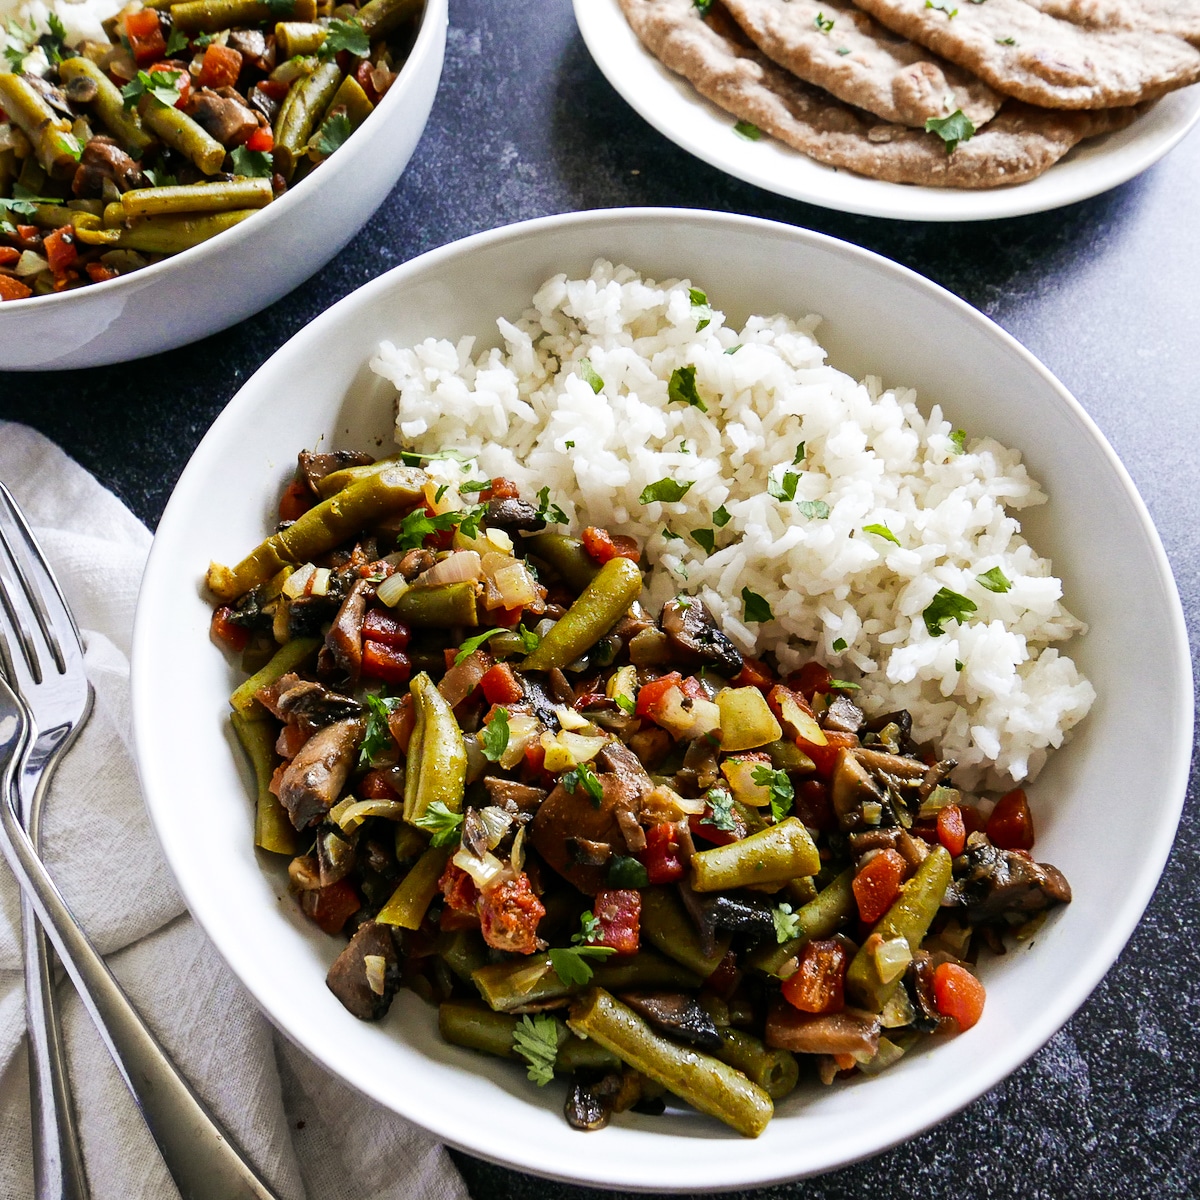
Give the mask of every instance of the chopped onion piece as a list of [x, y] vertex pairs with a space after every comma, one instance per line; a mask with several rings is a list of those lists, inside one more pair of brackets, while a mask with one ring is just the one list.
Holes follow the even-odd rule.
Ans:
[[30, 250], [26, 250], [21, 253], [15, 268], [16, 276], [25, 277], [49, 271], [49, 264], [46, 258]]
[[344, 832], [350, 833], [360, 825], [367, 817], [378, 817], [399, 822], [403, 816], [403, 804], [398, 801], [383, 799], [368, 799], [353, 803], [334, 817], [331, 809], [330, 816]]
[[546, 753], [544, 766], [546, 771], [554, 773], [571, 769], [593, 759], [610, 739], [603, 737], [589, 737], [565, 730], [557, 734], [543, 733], [541, 743]]
[[363, 961], [367, 982], [372, 992], [382, 997], [385, 993], [386, 959], [383, 955], [365, 955]]
[[508, 555], [512, 554], [514, 547], [512, 539], [508, 533], [501, 529], [492, 528], [485, 531], [484, 537], [498, 552]]
[[501, 594], [506, 608], [519, 608], [533, 603], [537, 597], [534, 583], [524, 565], [520, 563], [514, 564], [496, 572], [494, 578], [496, 586]]
[[408, 591], [411, 585], [405, 579], [403, 575], [397, 572], [381, 582], [378, 586], [376, 595], [381, 602], [390, 607], [395, 606], [403, 595]]
[[483, 574], [480, 557], [474, 550], [453, 552], [424, 572], [419, 578], [420, 585], [429, 586], [481, 580]]
[[578, 713], [564, 705], [558, 705], [554, 710], [561, 727], [565, 730], [577, 731], [588, 728], [592, 724]]
[[510, 769], [518, 764], [523, 759], [526, 750], [542, 733], [543, 727], [536, 717], [526, 714], [509, 714], [509, 742], [499, 761], [503, 768]]
[[510, 862], [514, 871], [519, 873], [523, 871], [525, 859], [525, 826], [521, 826], [514, 838], [510, 858]]
[[481, 891], [499, 882], [509, 868], [495, 856], [489, 852], [480, 857], [473, 856], [466, 847], [462, 847], [454, 856], [452, 861], [469, 875]]
[[903, 975], [913, 957], [911, 949], [906, 938], [901, 936], [881, 941], [874, 951], [874, 958], [881, 981], [885, 984], [891, 983]]
[[479, 815], [487, 834], [489, 849], [495, 849], [506, 834], [513, 821], [512, 816], [500, 807], [492, 805], [479, 810]]
[[326, 596], [328, 592], [331, 575], [331, 570], [328, 568], [317, 568], [314, 574], [312, 585], [310, 591], [312, 595], [319, 596]]
[[315, 565], [311, 563], [306, 563], [291, 574], [282, 585], [282, 591], [289, 599], [295, 599], [305, 594], [310, 581], [314, 578], [316, 571]]
[[685, 813], [689, 815], [702, 815], [707, 806], [706, 801], [702, 798], [689, 799], [680, 797], [676, 802], [679, 808]]

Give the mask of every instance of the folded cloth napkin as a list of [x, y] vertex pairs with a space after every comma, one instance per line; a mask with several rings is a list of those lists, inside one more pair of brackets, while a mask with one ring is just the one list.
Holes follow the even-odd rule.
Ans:
[[[117, 499], [54, 445], [26, 426], [0, 423], [0, 476], [21, 504], [54, 569], [83, 634], [88, 673], [97, 694], [93, 715], [55, 777], [44, 817], [44, 858], [72, 910], [185, 1075], [285, 1200], [467, 1200], [467, 1190], [443, 1147], [425, 1133], [334, 1079], [274, 1031], [192, 920], [178, 897], [142, 804], [131, 753], [129, 659], [133, 612], [151, 535]], [[67, 1050], [89, 1180], [95, 1200], [167, 1200], [178, 1195], [137, 1110], [68, 981], [59, 985]], [[17, 887], [6, 867], [0, 870], [0, 1199], [16, 1200], [34, 1195]]]

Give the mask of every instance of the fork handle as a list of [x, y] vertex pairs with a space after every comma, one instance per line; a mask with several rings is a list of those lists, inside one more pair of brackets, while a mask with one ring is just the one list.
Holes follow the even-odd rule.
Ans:
[[185, 1200], [279, 1200], [229, 1135], [222, 1129], [145, 1024], [102, 959], [79, 926], [39, 858], [17, 816], [11, 796], [0, 804], [0, 819], [6, 835], [0, 843], [25, 895], [29, 898], [142, 1113], [170, 1173]]

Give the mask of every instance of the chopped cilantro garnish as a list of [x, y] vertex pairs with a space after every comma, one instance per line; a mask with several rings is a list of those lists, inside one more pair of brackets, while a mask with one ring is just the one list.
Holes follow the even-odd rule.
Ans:
[[604, 959], [616, 952], [613, 947], [587, 945], [561, 949], [550, 949], [549, 955], [553, 969], [563, 983], [572, 986], [586, 984], [593, 974], [590, 964], [585, 960], [589, 958]]
[[954, 447], [955, 454], [961, 454], [965, 452], [966, 438], [966, 431], [960, 429], [952, 432], [949, 436], [950, 440]]
[[851, 52], [850, 48], [846, 47], [838, 47], [835, 52], [840, 56], [848, 56]]
[[676, 533], [665, 527], [662, 531], [664, 538], [671, 540], [682, 540], [682, 535]]
[[1003, 38], [995, 38], [994, 41], [998, 44], [1008, 46], [1013, 46], [1017, 45], [1016, 40], [1010, 36]]
[[177, 186], [178, 182], [177, 177], [172, 174], [145, 167], [141, 171], [152, 186], [157, 187]]
[[366, 58], [370, 53], [370, 40], [365, 30], [357, 19], [344, 20], [335, 18], [329, 22], [325, 39], [317, 52], [320, 57], [326, 59], [331, 58], [341, 51], [348, 51], [353, 57]]
[[340, 111], [340, 106], [320, 126], [313, 143], [317, 153], [326, 158], [330, 156], [346, 142], [353, 132], [353, 127], [345, 111]]
[[468, 480], [457, 485], [457, 489], [460, 495], [475, 494], [487, 490], [492, 487], [492, 480]]
[[366, 697], [368, 709], [366, 730], [360, 747], [359, 766], [369, 766], [388, 749], [394, 745], [388, 722], [389, 715], [402, 703], [400, 698], [385, 697], [369, 692]]
[[189, 42], [187, 35], [177, 28], [172, 28], [166, 46], [165, 54], [167, 58], [173, 58], [181, 51], [187, 49]]
[[779, 944], [791, 941], [801, 935], [801, 923], [799, 914], [794, 912], [791, 905], [785, 902], [773, 908], [772, 913], [777, 940]]
[[567, 523], [568, 519], [564, 511], [555, 503], [549, 500], [549, 486], [544, 486], [537, 494], [538, 505], [537, 516], [548, 523]]
[[696, 332], [700, 332], [711, 323], [712, 313], [706, 293], [700, 289], [692, 288], [688, 290], [692, 308], [696, 310], [697, 321]]
[[772, 476], [768, 476], [768, 491], [771, 496], [781, 501], [788, 502], [794, 500], [799, 477], [795, 472], [786, 471], [779, 480]]
[[690, 453], [688, 448], [686, 439], [681, 439], [679, 450], [680, 453]]
[[510, 736], [510, 730], [508, 722], [508, 710], [503, 707], [497, 707], [490, 718], [485, 724], [480, 737], [480, 745], [485, 758], [492, 762], [497, 762], [508, 747]]
[[733, 813], [733, 796], [724, 788], [712, 788], [707, 792], [705, 799], [708, 805], [708, 810], [699, 823], [710, 825], [724, 832], [733, 833], [737, 832], [737, 825]]
[[861, 685], [857, 683], [850, 681], [838, 679], [831, 679], [829, 685], [832, 689], [849, 690], [861, 690]]
[[166, 107], [172, 107], [178, 102], [184, 73], [179, 71], [138, 71], [137, 76], [121, 89], [125, 109], [132, 109], [143, 95], [149, 96], [156, 102]]
[[800, 441], [797, 446], [791, 465], [799, 465], [803, 460], [806, 453], [806, 441]]
[[547, 1014], [542, 1013], [534, 1016], [525, 1015], [512, 1031], [512, 1050], [527, 1063], [527, 1077], [540, 1087], [552, 1082], [558, 1047], [559, 1027], [555, 1019]]
[[748, 621], [759, 622], [774, 620], [774, 615], [768, 601], [763, 597], [748, 587], [743, 587], [741, 594], [744, 608], [744, 619]]
[[832, 648], [836, 653], [840, 653], [847, 649], [848, 644], [844, 638], [838, 637], [832, 644]]
[[740, 120], [734, 126], [734, 133], [746, 140], [753, 141], [757, 141], [761, 139], [761, 130], [751, 122]]
[[722, 528], [730, 522], [731, 516], [723, 504], [714, 512], [712, 520], [715, 527]]
[[636, 705], [634, 700], [625, 694], [619, 694], [615, 696], [614, 701], [619, 708], [628, 715], [634, 715], [636, 711]]
[[574, 440], [569, 440], [564, 443], [565, 449], [574, 449], [576, 444]]
[[454, 659], [454, 665], [459, 665], [491, 638], [505, 631], [501, 628], [493, 628], [471, 637], [462, 642]]
[[942, 138], [945, 144], [947, 154], [953, 153], [959, 143], [970, 139], [977, 132], [974, 125], [961, 109], [957, 109], [945, 118], [928, 118], [925, 123], [926, 132], [931, 132]]
[[527, 654], [532, 653], [538, 646], [541, 640], [537, 633], [526, 628], [523, 623], [518, 626], [517, 633], [522, 643], [522, 647]]
[[639, 497], [640, 504], [648, 504], [653, 502], [672, 503], [677, 503], [684, 497], [693, 485], [693, 481], [682, 483], [670, 479], [664, 478], [646, 486], [642, 491]]
[[420, 548], [430, 534], [453, 529], [463, 514], [456, 512], [441, 513], [431, 516], [422, 508], [411, 511], [402, 521], [397, 541], [397, 549], [401, 551]]
[[725, 355], [731, 355], [735, 354], [744, 346], [741, 342], [723, 351]]
[[896, 536], [885, 524], [874, 523], [863, 526], [863, 532], [875, 535], [893, 543], [898, 546], [901, 544]]
[[958, 11], [956, 7], [952, 8], [947, 0], [926, 0], [924, 8], [937, 10], [946, 13], [948, 19], [952, 19], [957, 15]]
[[599, 394], [604, 389], [604, 381], [594, 369], [589, 358], [584, 357], [580, 362], [580, 376], [592, 389], [595, 394]]
[[603, 934], [603, 929], [600, 921], [591, 910], [582, 913], [580, 919], [580, 930], [573, 934], [570, 939], [573, 945], [590, 944], [599, 941]]
[[772, 816], [777, 823], [785, 819], [792, 809], [794, 798], [794, 789], [791, 781], [786, 772], [763, 765], [755, 767], [752, 772], [752, 780], [756, 785], [768, 787]]
[[976, 579], [984, 588], [995, 593], [1004, 593], [1010, 590], [1013, 586], [1010, 580], [1005, 576], [1000, 567], [996, 566], [984, 573], [977, 575]]
[[945, 631], [943, 627], [945, 620], [955, 620], [961, 624], [970, 614], [976, 611], [977, 605], [969, 599], [946, 588], [940, 588], [930, 603], [923, 611], [923, 617], [927, 630], [932, 637], [942, 636]]
[[463, 820], [462, 814], [453, 812], [441, 801], [432, 801], [423, 814], [413, 819], [413, 824], [432, 833], [430, 844], [435, 848], [451, 844], [459, 835], [459, 830]]
[[707, 16], [714, 0], [693, 0], [693, 5], [701, 17]]
[[589, 763], [584, 762], [560, 775], [560, 781], [569, 793], [574, 793], [577, 786], [581, 786], [591, 799], [594, 806], [598, 809], [603, 799], [603, 787]]
[[835, 24], [835, 19], [829, 18], [825, 18], [823, 12], [818, 12], [813, 24], [816, 29], [825, 34], [830, 33]]
[[686, 366], [674, 369], [668, 387], [668, 396], [669, 402], [681, 402], [697, 408], [702, 412], [708, 412], [707, 406], [697, 391], [695, 381], [696, 370], [695, 366]]
[[713, 529], [701, 528], [691, 532], [691, 539], [709, 554], [713, 553], [715, 546], [715, 533]]
[[955, 666], [956, 672], [960, 672], [964, 669], [964, 665], [962, 661], [955, 659]]
[[810, 519], [828, 519], [831, 511], [829, 506], [825, 501], [819, 500], [805, 500], [797, 501], [796, 505], [801, 514]]

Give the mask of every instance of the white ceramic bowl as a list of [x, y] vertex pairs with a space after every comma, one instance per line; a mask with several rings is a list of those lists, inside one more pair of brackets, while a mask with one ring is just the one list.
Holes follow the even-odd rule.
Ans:
[[0, 303], [0, 370], [42, 370], [87, 367], [139, 358], [192, 342], [229, 327], [262, 309], [310, 277], [348, 243], [381, 204], [407, 164], [427, 123], [442, 71], [448, 20], [448, 0], [426, 0], [425, 14], [409, 59], [375, 112], [327, 162], [259, 213], [213, 239], [131, 274], [64, 293]]
[[[966, 304], [915, 274], [866, 251], [796, 228], [726, 214], [626, 209], [552, 217], [481, 234], [398, 267], [335, 305], [284, 346], [249, 380], [208, 432], [177, 485], [154, 542], [138, 607], [133, 660], [134, 723], [139, 766], [151, 816], [189, 908], [268, 1015], [295, 1042], [358, 1089], [474, 1154], [536, 1173], [620, 1189], [699, 1190], [758, 1185], [830, 1169], [908, 1138], [970, 1102], [1025, 1060], [1069, 1018], [1114, 961], [1151, 895], [1171, 844], [1185, 791], [1192, 727], [1191, 670], [1180, 604], [1160, 542], [1134, 487], [1109, 446], [1075, 400], [1013, 339]], [[922, 407], [940, 401], [954, 424], [1020, 448], [1052, 499], [1025, 522], [1033, 544], [1052, 555], [1072, 608], [1092, 625], [1074, 651], [1100, 697], [1072, 743], [1055, 756], [1033, 790], [1040, 857], [1064, 869], [1076, 895], [1028, 948], [986, 965], [987, 1011], [975, 1030], [910, 1056], [878, 1079], [794, 1092], [760, 1139], [748, 1142], [694, 1112], [655, 1118], [626, 1114], [601, 1133], [581, 1136], [563, 1122], [561, 1084], [535, 1090], [517, 1067], [441, 1043], [433, 1010], [403, 991], [382, 1024], [363, 1024], [345, 1012], [323, 983], [339, 944], [300, 917], [280, 867], [263, 863], [252, 848], [251, 784], [228, 734], [226, 698], [236, 679], [208, 635], [210, 610], [201, 581], [208, 560], [234, 561], [265, 534], [299, 448], [388, 445], [391, 397], [366, 366], [378, 342], [477, 334], [482, 344], [496, 344], [495, 316], [518, 317], [542, 280], [559, 271], [586, 272], [599, 255], [628, 264], [653, 277], [688, 276], [735, 320], [755, 312], [824, 313], [820, 336], [841, 369], [917, 386]]]

